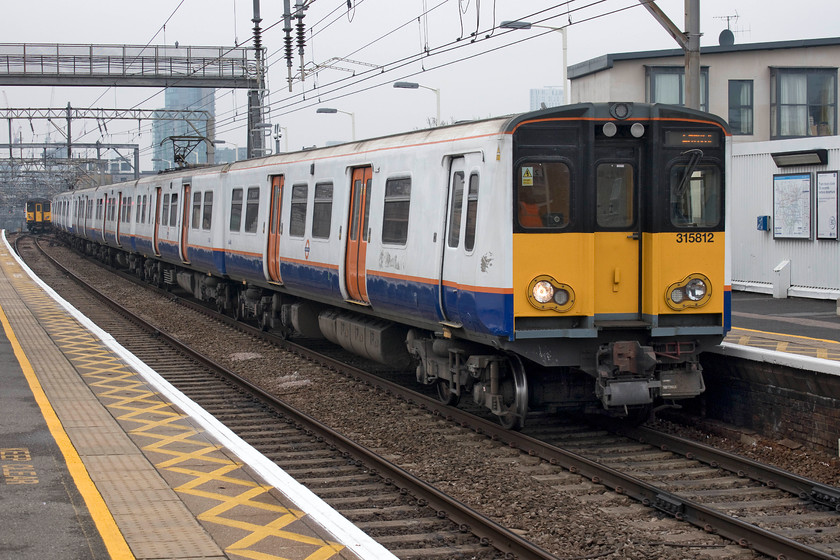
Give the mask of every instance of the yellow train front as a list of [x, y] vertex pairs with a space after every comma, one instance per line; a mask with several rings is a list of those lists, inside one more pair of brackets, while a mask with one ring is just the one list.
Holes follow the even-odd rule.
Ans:
[[[513, 192], [513, 301], [514, 335], [507, 347], [545, 369], [542, 375], [528, 368], [528, 409], [555, 408], [585, 400], [593, 391], [603, 408], [618, 415], [645, 415], [653, 406], [698, 395], [705, 389], [697, 355], [704, 349], [719, 343], [729, 328], [730, 292], [726, 233], [725, 181], [728, 156], [728, 133], [724, 121], [709, 114], [671, 106], [617, 103], [592, 105], [584, 104], [525, 116], [511, 125]], [[557, 368], [569, 367], [565, 375], [557, 375]]]
[[26, 201], [26, 227], [29, 232], [34, 233], [47, 232], [51, 227], [51, 200], [44, 198], [33, 198]]

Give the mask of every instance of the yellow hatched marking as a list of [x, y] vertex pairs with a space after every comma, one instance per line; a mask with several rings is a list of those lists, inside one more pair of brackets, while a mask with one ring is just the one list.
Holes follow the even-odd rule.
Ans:
[[[201, 434], [188, 421], [187, 417], [176, 412], [154, 392], [149, 391], [144, 383], [94, 336], [80, 329], [78, 323], [64, 312], [36, 286], [28, 282], [17, 288], [41, 323], [85, 380], [118, 420], [139, 425], [128, 432], [134, 436], [150, 438], [155, 442], [141, 447], [145, 451], [163, 454], [170, 457], [156, 464], [157, 468], [192, 477], [190, 481], [177, 487], [174, 491], [215, 500], [219, 503], [197, 516], [202, 521], [240, 530], [246, 534], [227, 547], [224, 552], [255, 560], [285, 560], [281, 557], [263, 550], [282, 550], [282, 542], [293, 543], [298, 550], [303, 545], [312, 547], [305, 560], [328, 560], [344, 549], [342, 544], [287, 530], [288, 525], [306, 518], [305, 512], [284, 508], [275, 502], [265, 503], [256, 499], [269, 493], [272, 487], [257, 484], [253, 480], [232, 475], [243, 466], [218, 452], [222, 447], [192, 437]], [[226, 513], [243, 508], [253, 508], [277, 516], [265, 525], [223, 517]], [[200, 485], [217, 483], [226, 488], [243, 487], [245, 491], [232, 495], [201, 490]], [[196, 460], [218, 467], [208, 472], [185, 468], [177, 465]]]

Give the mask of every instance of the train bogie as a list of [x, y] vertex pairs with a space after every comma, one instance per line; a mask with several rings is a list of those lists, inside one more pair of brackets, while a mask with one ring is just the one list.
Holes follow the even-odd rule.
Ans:
[[218, 166], [189, 169], [128, 183], [62, 194], [56, 201], [61, 230], [88, 245], [129, 256], [120, 261], [153, 283], [177, 285], [236, 317], [256, 320], [262, 327], [324, 337], [367, 357], [402, 367], [413, 364], [419, 382], [436, 385], [441, 400], [450, 404], [469, 397], [512, 427], [521, 425], [528, 410], [599, 406], [614, 414], [629, 415], [662, 402], [695, 396], [704, 390], [698, 352], [720, 341], [728, 327], [729, 298], [725, 194], [727, 134], [723, 121], [705, 113], [658, 105], [584, 104]]

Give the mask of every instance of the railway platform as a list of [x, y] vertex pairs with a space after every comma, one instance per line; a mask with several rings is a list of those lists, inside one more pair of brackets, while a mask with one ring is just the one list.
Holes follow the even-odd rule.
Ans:
[[24, 560], [49, 558], [84, 559], [297, 559], [396, 558], [238, 438], [201, 415], [201, 411], [120, 346], [28, 273], [4, 239], [0, 247], [0, 487], [4, 507], [0, 508], [0, 557]]
[[801, 363], [804, 370], [811, 366], [824, 373], [840, 374], [840, 317], [836, 301], [801, 298], [790, 298], [782, 299], [763, 294], [744, 292], [732, 292], [732, 327], [719, 352], [726, 354], [738, 353], [760, 361], [780, 360], [784, 362]]

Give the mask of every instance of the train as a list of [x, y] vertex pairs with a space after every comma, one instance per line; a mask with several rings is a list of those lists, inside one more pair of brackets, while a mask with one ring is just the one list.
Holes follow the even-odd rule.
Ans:
[[289, 336], [324, 338], [360, 355], [408, 372], [450, 406], [468, 398], [508, 428], [522, 428], [527, 417], [569, 411], [594, 412], [636, 420], [705, 391], [699, 353], [720, 343], [730, 326], [730, 279], [725, 190], [732, 139], [724, 120], [711, 114], [671, 105], [614, 102], [575, 104], [206, 167], [187, 168], [122, 183], [64, 192], [54, 198], [54, 225], [72, 245], [160, 286], [177, 286], [226, 313]]
[[27, 230], [32, 233], [40, 233], [49, 231], [51, 228], [51, 200], [46, 198], [32, 198], [27, 200], [25, 204], [26, 224]]

